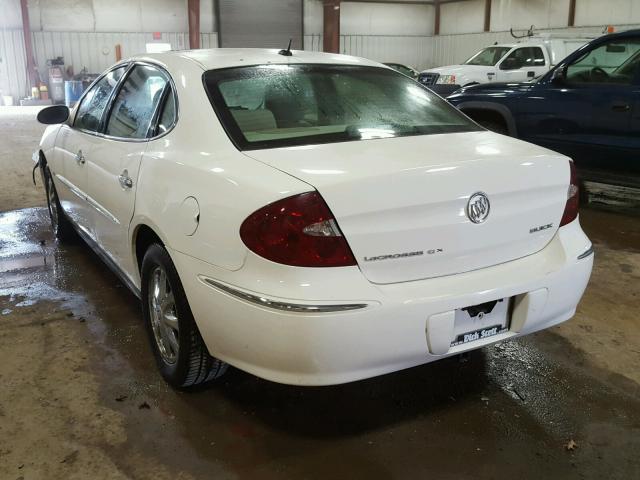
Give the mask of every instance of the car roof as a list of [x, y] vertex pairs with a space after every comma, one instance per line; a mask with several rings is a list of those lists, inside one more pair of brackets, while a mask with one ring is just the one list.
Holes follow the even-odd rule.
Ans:
[[279, 54], [280, 49], [229, 48], [206, 49], [173, 51], [161, 53], [134, 56], [129, 60], [153, 60], [163, 64], [170, 64], [180, 60], [190, 60], [200, 65], [203, 70], [208, 70], [244, 66], [270, 64], [293, 64], [302, 63], [375, 66], [381, 67], [383, 64], [363, 58], [339, 54], [291, 50], [292, 56], [286, 56]]

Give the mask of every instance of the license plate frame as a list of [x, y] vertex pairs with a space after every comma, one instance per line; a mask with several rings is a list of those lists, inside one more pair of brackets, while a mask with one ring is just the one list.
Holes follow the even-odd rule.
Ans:
[[486, 312], [492, 302], [488, 302], [485, 304], [455, 309], [454, 330], [450, 346], [455, 347], [472, 344], [501, 334], [509, 331], [511, 318], [511, 298], [504, 298], [496, 300], [490, 312]]

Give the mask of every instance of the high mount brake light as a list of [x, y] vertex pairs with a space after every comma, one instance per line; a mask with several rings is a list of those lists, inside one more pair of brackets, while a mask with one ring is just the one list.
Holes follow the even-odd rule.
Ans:
[[268, 205], [251, 214], [240, 226], [240, 238], [251, 251], [271, 261], [282, 264], [303, 267], [332, 267], [357, 265], [355, 259], [331, 212], [318, 192], [308, 192], [283, 199]]

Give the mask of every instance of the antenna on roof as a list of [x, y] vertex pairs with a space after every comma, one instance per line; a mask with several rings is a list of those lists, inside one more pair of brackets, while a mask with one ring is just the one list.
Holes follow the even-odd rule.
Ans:
[[290, 37], [289, 43], [287, 49], [283, 49], [278, 52], [278, 54], [285, 56], [292, 56], [291, 48], [292, 40]]

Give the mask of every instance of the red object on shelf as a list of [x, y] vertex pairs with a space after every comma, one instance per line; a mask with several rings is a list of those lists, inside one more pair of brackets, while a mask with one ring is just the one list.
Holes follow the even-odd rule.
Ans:
[[153, 39], [156, 40], [161, 40], [161, 32], [153, 32]]

